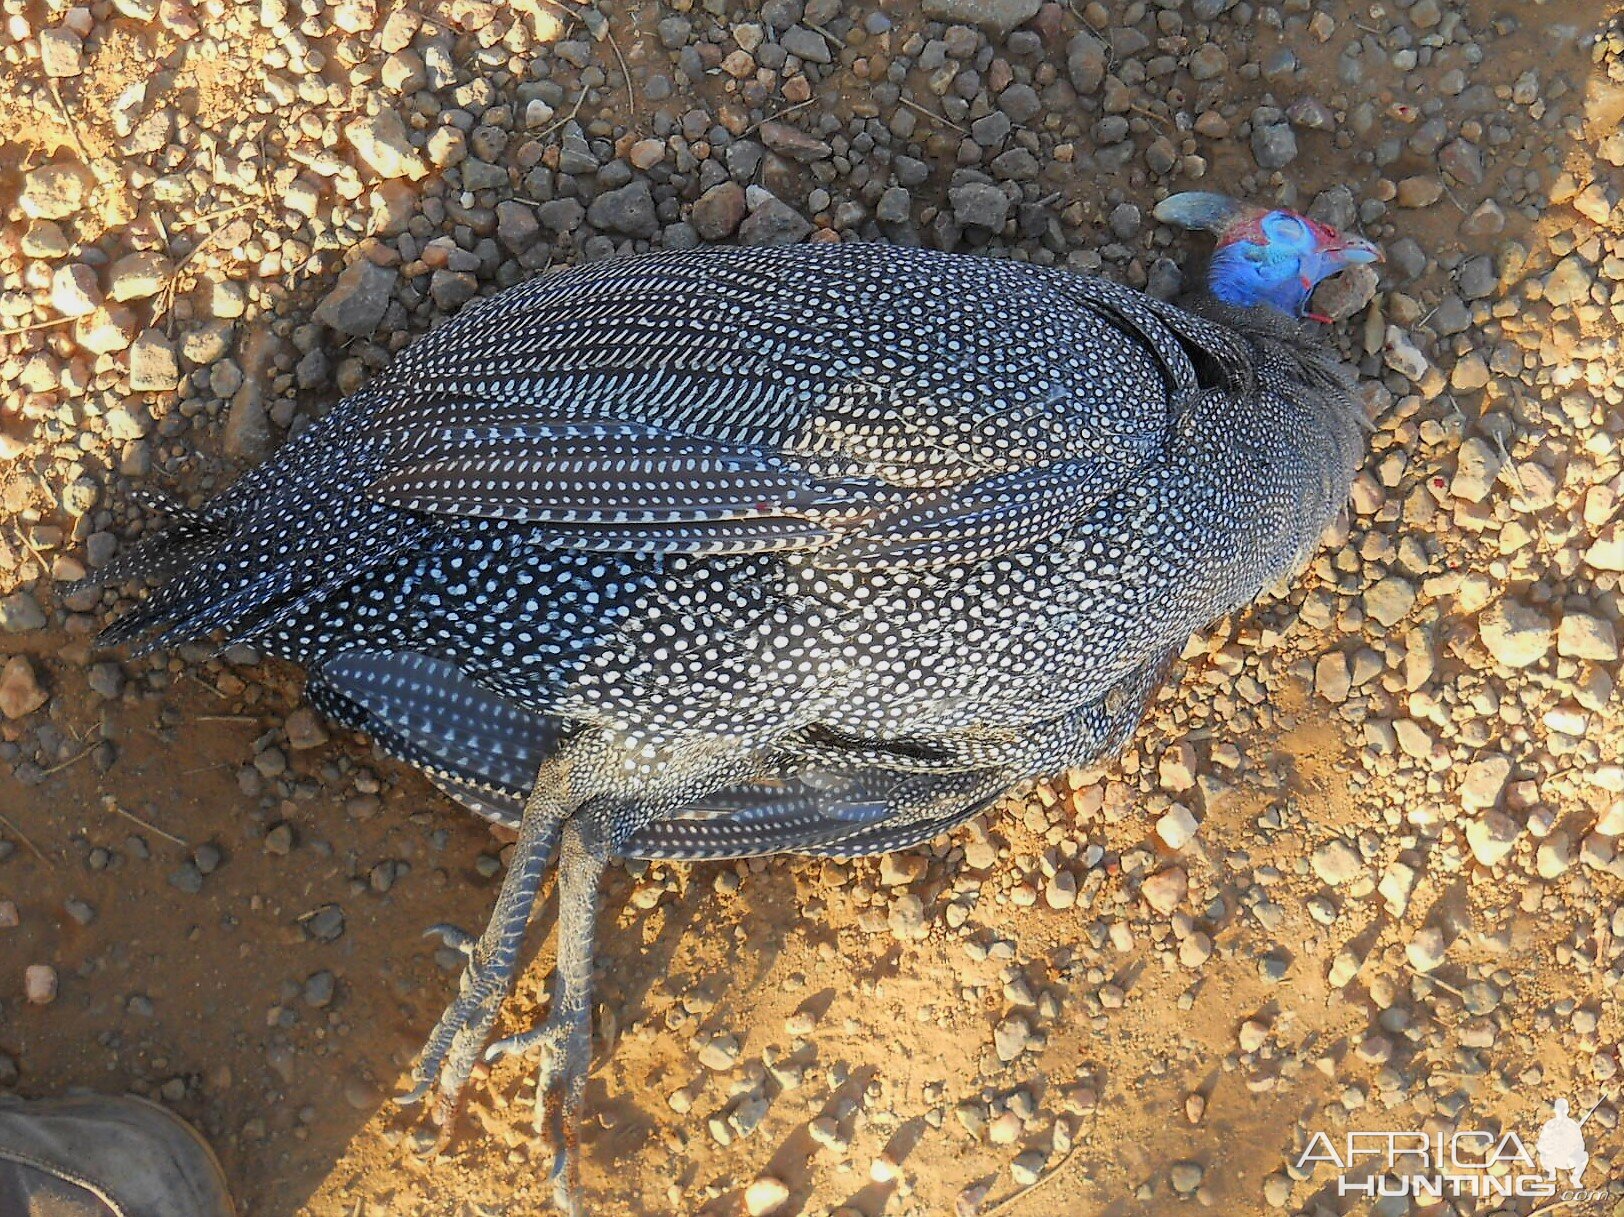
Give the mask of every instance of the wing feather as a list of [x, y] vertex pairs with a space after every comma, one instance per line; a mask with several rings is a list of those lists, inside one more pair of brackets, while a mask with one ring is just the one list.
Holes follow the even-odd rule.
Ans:
[[1099, 462], [1065, 461], [1046, 468], [988, 477], [960, 486], [921, 495], [842, 537], [816, 555], [817, 566], [838, 570], [884, 568], [897, 569], [946, 564], [976, 563], [1031, 547], [1062, 530], [1115, 485]]
[[405, 353], [380, 380], [368, 430], [385, 437], [388, 455], [368, 493], [380, 503], [424, 514], [524, 521], [551, 543], [588, 551], [660, 555], [816, 551], [827, 569], [903, 568], [981, 561], [1037, 543], [1140, 474], [1160, 451], [1178, 404], [1201, 387], [1203, 368], [1230, 358], [1196, 348], [1223, 345], [1219, 329], [1118, 285], [980, 259], [946, 260], [898, 248], [842, 246], [774, 256], [736, 249], [591, 264], [535, 281], [466, 311]]

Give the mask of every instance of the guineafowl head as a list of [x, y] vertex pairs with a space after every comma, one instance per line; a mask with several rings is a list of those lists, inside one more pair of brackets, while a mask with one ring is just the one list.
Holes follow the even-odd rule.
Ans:
[[1384, 257], [1378, 247], [1362, 238], [1347, 235], [1285, 208], [1269, 210], [1209, 192], [1185, 192], [1168, 197], [1155, 208], [1154, 215], [1162, 221], [1213, 232], [1218, 238], [1209, 266], [1207, 288], [1215, 299], [1240, 307], [1267, 306], [1292, 316], [1302, 316], [1318, 282], [1348, 267], [1380, 261]]

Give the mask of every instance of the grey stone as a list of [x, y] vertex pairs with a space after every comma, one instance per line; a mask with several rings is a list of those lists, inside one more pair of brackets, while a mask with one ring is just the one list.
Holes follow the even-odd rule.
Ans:
[[1019, 82], [1011, 85], [998, 95], [997, 104], [1000, 110], [1007, 114], [1014, 124], [1021, 125], [1036, 117], [1042, 111], [1042, 103], [1036, 91], [1031, 85]]
[[1254, 157], [1260, 167], [1267, 169], [1283, 168], [1296, 159], [1298, 152], [1296, 137], [1290, 126], [1285, 123], [1274, 123], [1255, 126], [1251, 138], [1251, 146]]
[[324, 1008], [332, 1003], [336, 990], [336, 979], [331, 971], [323, 970], [310, 975], [304, 983], [302, 993], [303, 999], [307, 1005], [316, 1008]]
[[1065, 46], [1065, 73], [1072, 82], [1072, 88], [1083, 94], [1096, 93], [1106, 78], [1106, 70], [1111, 62], [1111, 52], [1106, 51], [1106, 44], [1085, 29], [1074, 36]]
[[563, 198], [549, 201], [537, 209], [537, 218], [541, 225], [554, 233], [565, 234], [573, 232], [578, 228], [585, 218], [586, 210], [578, 200], [571, 198]]
[[1311, 857], [1311, 864], [1316, 875], [1327, 885], [1334, 887], [1347, 882], [1360, 874], [1364, 866], [1357, 850], [1340, 838], [1336, 838], [1316, 848]]
[[650, 238], [660, 230], [651, 191], [647, 180], [637, 179], [622, 187], [604, 192], [594, 199], [587, 211], [587, 220], [597, 228], [634, 237]]
[[1287, 109], [1286, 113], [1289, 123], [1294, 127], [1310, 130], [1329, 131], [1336, 129], [1335, 115], [1325, 104], [1312, 97], [1302, 97], [1293, 102]]
[[1357, 202], [1350, 188], [1345, 185], [1336, 185], [1316, 195], [1307, 212], [1311, 218], [1337, 229], [1346, 231], [1352, 229], [1358, 220]]
[[1189, 70], [1193, 79], [1199, 82], [1222, 78], [1229, 70], [1229, 61], [1224, 51], [1217, 43], [1208, 41], [1202, 44], [1191, 56], [1189, 62]]
[[970, 128], [972, 139], [983, 148], [995, 148], [1001, 145], [1008, 136], [1012, 128], [1012, 121], [1008, 114], [1000, 110], [987, 115], [972, 122]]
[[1460, 267], [1458, 280], [1462, 297], [1468, 301], [1486, 299], [1494, 295], [1498, 286], [1498, 276], [1491, 257], [1480, 255], [1466, 260]]
[[122, 692], [125, 684], [125, 677], [122, 669], [117, 662], [104, 661], [92, 665], [87, 676], [87, 683], [92, 690], [105, 699], [112, 700], [118, 698]]
[[478, 290], [478, 281], [472, 273], [441, 268], [434, 271], [430, 279], [429, 293], [437, 307], [444, 312], [453, 312], [459, 309], [476, 295]]
[[1037, 15], [1042, 5], [1042, 0], [924, 0], [923, 11], [926, 16], [941, 20], [977, 26], [1000, 38]]
[[1108, 216], [1108, 223], [1113, 234], [1121, 241], [1131, 241], [1139, 232], [1142, 224], [1142, 215], [1140, 209], [1132, 203], [1124, 202], [1114, 207]]
[[524, 254], [535, 242], [541, 229], [534, 208], [523, 203], [509, 200], [499, 203], [496, 208], [497, 222], [497, 238], [506, 249], [515, 254]]
[[752, 246], [786, 245], [800, 242], [812, 229], [811, 223], [797, 211], [779, 199], [773, 198], [754, 210], [740, 225], [738, 235], [741, 244]]
[[167, 337], [159, 329], [148, 329], [139, 334], [129, 348], [129, 384], [133, 392], [167, 392], [176, 388], [180, 376], [176, 355]]
[[1463, 139], [1456, 139], [1446, 144], [1438, 153], [1438, 166], [1457, 181], [1469, 185], [1480, 185], [1484, 179], [1484, 164], [1481, 150], [1475, 145]]
[[820, 34], [796, 24], [782, 35], [780, 42], [786, 52], [809, 63], [828, 64], [832, 62], [832, 53], [825, 39]]
[[1460, 296], [1451, 294], [1442, 298], [1434, 310], [1429, 323], [1432, 329], [1441, 336], [1450, 336], [1466, 332], [1471, 326], [1471, 313]]
[[311, 937], [323, 942], [335, 941], [344, 934], [345, 926], [345, 918], [342, 908], [334, 903], [325, 906], [303, 921], [304, 928]]
[[1361, 265], [1349, 268], [1321, 283], [1312, 296], [1312, 308], [1335, 322], [1354, 316], [1374, 298], [1379, 285], [1379, 276], [1373, 268]]
[[365, 258], [358, 258], [339, 275], [333, 287], [314, 311], [314, 319], [333, 329], [352, 336], [364, 337], [373, 333], [381, 322], [388, 306], [398, 275], [396, 270], [379, 266]]
[[1199, 1164], [1188, 1160], [1173, 1163], [1169, 1170], [1169, 1180], [1175, 1192], [1181, 1195], [1193, 1195], [1200, 1186], [1204, 1176], [1204, 1168]]
[[657, 34], [661, 44], [666, 50], [678, 51], [689, 42], [692, 34], [692, 25], [687, 17], [673, 15], [662, 18], [658, 23]]
[[900, 224], [908, 221], [911, 214], [912, 200], [910, 192], [902, 186], [892, 186], [883, 193], [876, 207], [876, 217], [881, 223]]
[[1425, 252], [1412, 237], [1403, 237], [1387, 246], [1386, 251], [1390, 266], [1405, 280], [1414, 279], [1426, 270], [1428, 260]]
[[1018, 1155], [1010, 1164], [1011, 1178], [1021, 1187], [1033, 1187], [1042, 1176], [1043, 1169], [1047, 1162], [1047, 1155], [1041, 1151], [1033, 1150]]
[[989, 183], [976, 183], [972, 182], [952, 189], [949, 193], [954, 218], [960, 225], [975, 226], [994, 231], [1002, 229], [1008, 217], [1010, 202], [1002, 189]]
[[328, 741], [329, 735], [325, 727], [313, 709], [306, 707], [302, 707], [288, 716], [284, 723], [284, 730], [291, 748], [297, 751], [319, 747]]
[[1037, 158], [1024, 147], [1016, 147], [1008, 150], [994, 159], [989, 167], [995, 177], [1000, 180], [1021, 181], [1035, 181], [1041, 170], [1041, 166]]
[[32, 594], [26, 591], [19, 591], [0, 599], [0, 633], [22, 633], [42, 629], [47, 625], [47, 618]]
[[1470, 237], [1478, 237], [1495, 235], [1503, 231], [1506, 221], [1505, 212], [1495, 200], [1487, 199], [1482, 202], [1466, 219], [1462, 227], [1463, 234]]
[[473, 191], [504, 189], [510, 185], [507, 169], [476, 158], [469, 158], [462, 163], [460, 170], [464, 188]]

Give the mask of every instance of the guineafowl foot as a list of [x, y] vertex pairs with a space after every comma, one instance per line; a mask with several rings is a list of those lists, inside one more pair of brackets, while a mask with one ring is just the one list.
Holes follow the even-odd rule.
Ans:
[[606, 862], [605, 852], [592, 843], [574, 819], [564, 825], [559, 866], [558, 948], [554, 995], [546, 1024], [489, 1046], [485, 1059], [539, 1049], [535, 1120], [537, 1136], [553, 1155], [552, 1173], [555, 1203], [564, 1217], [584, 1217], [579, 1184], [579, 1118], [591, 1057], [591, 1006], [595, 923], [600, 885]]
[[476, 941], [450, 926], [436, 926], [430, 931], [467, 955], [468, 964], [460, 979], [459, 994], [441, 1016], [413, 1069], [413, 1087], [396, 1101], [409, 1105], [435, 1094], [433, 1117], [441, 1130], [433, 1152], [441, 1150], [449, 1140], [462, 1093], [488, 1040], [503, 1001], [511, 989], [527, 925], [545, 872], [557, 844], [564, 804], [557, 775], [544, 766], [525, 808], [520, 833], [490, 921]]

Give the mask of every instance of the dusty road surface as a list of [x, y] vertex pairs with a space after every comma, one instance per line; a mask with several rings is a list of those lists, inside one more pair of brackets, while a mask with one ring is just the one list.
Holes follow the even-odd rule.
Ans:
[[[1515, 1133], [1530, 1151], [1557, 1098], [1589, 1112], [1587, 1193], [1555, 1211], [1611, 1214], [1624, 1197], [1618, 985], [1624, 965], [1624, 777], [1618, 696], [1624, 416], [1624, 34], [1597, 3], [956, 0], [519, 1], [2, 1], [0, 102], [0, 1086], [30, 1096], [77, 1085], [152, 1095], [205, 1127], [255, 1217], [545, 1212], [546, 1164], [529, 1150], [530, 1090], [516, 1062], [479, 1087], [449, 1156], [420, 1162], [413, 1123], [387, 1100], [455, 984], [459, 962], [419, 933], [434, 921], [481, 925], [500, 878], [502, 844], [408, 770], [325, 728], [301, 702], [300, 674], [241, 649], [133, 657], [92, 647], [115, 596], [67, 590], [139, 537], [143, 486], [195, 501], [232, 480], [459, 306], [557, 264], [710, 241], [892, 240], [1032, 259], [1172, 292], [1186, 245], [1149, 218], [1157, 198], [1190, 186], [1292, 204], [1382, 241], [1389, 255], [1374, 297], [1342, 284], [1336, 337], [1364, 372], [1373, 434], [1346, 521], [1298, 583], [1195, 641], [1122, 762], [1062, 776], [933, 846], [882, 861], [617, 867], [600, 944], [599, 1069], [589, 1086], [584, 1179], [597, 1214], [916, 1214], [1410, 1213], [1529, 1213], [1556, 1200], [1339, 1196], [1334, 1162], [1350, 1130]], [[504, 1025], [535, 1018], [551, 955], [542, 949]]]

